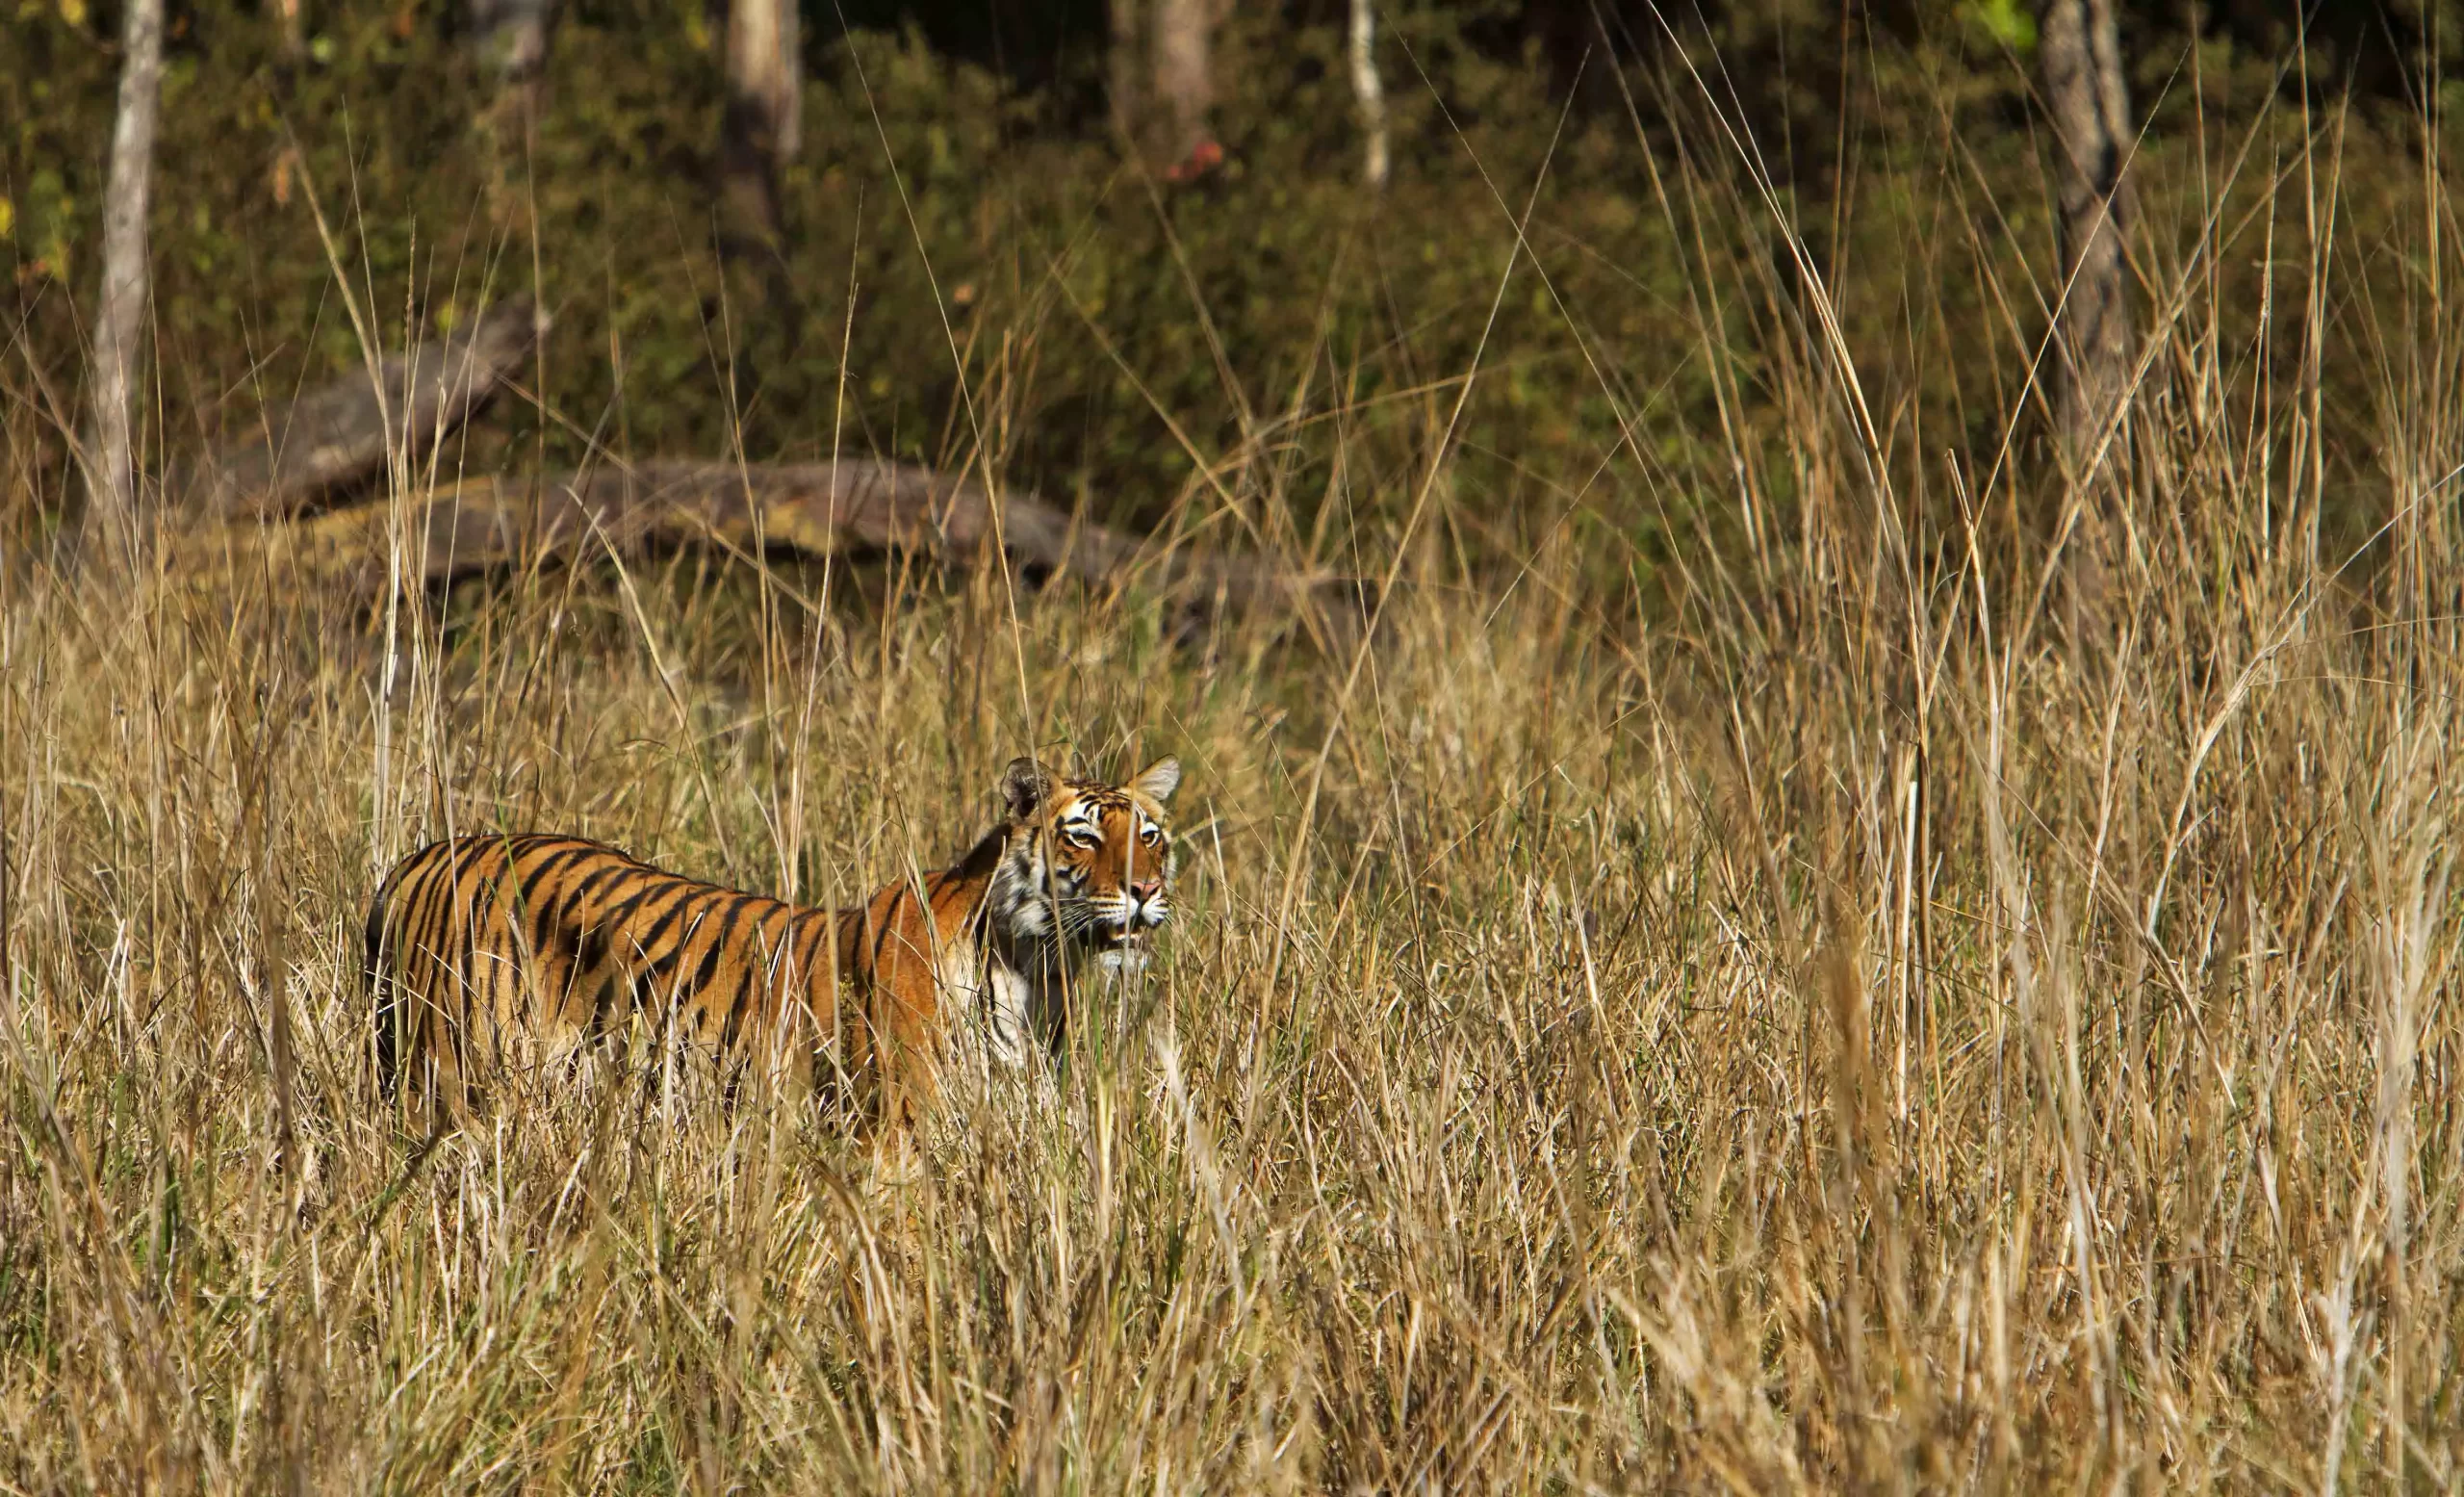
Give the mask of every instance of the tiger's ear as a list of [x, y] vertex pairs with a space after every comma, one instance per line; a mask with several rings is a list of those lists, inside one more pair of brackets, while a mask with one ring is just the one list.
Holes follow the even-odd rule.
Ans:
[[1056, 780], [1048, 769], [1031, 757], [1021, 757], [1010, 761], [1001, 778], [1001, 793], [1014, 819], [1028, 820], [1053, 794]]
[[1128, 788], [1160, 804], [1169, 799], [1182, 776], [1176, 758], [1168, 757], [1157, 761], [1143, 770], [1130, 782]]

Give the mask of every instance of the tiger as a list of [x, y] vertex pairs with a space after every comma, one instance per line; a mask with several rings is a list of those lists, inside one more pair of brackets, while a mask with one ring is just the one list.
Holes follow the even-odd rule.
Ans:
[[671, 1042], [696, 1046], [735, 1075], [759, 1055], [814, 1090], [851, 1087], [861, 1126], [911, 1124], [937, 1097], [941, 1067], [962, 1055], [1013, 1071], [1061, 1045], [1071, 994], [1089, 958], [1116, 974], [1143, 967], [1150, 935], [1170, 916], [1176, 856], [1165, 807], [1181, 780], [1178, 761], [1165, 757], [1123, 783], [1063, 778], [1033, 758], [1017, 758], [999, 778], [1004, 816], [949, 867], [886, 884], [859, 906], [833, 912], [682, 877], [601, 841], [541, 832], [448, 837], [403, 858], [378, 886], [365, 922], [364, 976], [373, 1003], [373, 1060], [382, 1096], [397, 1099], [408, 1085], [435, 1126], [472, 1114], [489, 1068], [573, 1059], [643, 1015]]

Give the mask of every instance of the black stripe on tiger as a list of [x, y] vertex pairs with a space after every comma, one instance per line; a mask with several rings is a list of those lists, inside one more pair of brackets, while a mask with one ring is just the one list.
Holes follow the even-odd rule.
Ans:
[[826, 941], [832, 918], [825, 913], [666, 873], [604, 843], [557, 836], [487, 834], [438, 840], [404, 858], [379, 886], [363, 931], [377, 1077], [387, 1096], [401, 1091], [405, 1076], [424, 1076], [458, 1112], [471, 1098], [473, 1064], [525, 1036], [577, 1048], [608, 1033], [620, 998], [652, 1006], [658, 1020], [734, 1066], [757, 1052], [752, 1045], [801, 1000], [819, 1024], [814, 1040], [830, 1034], [837, 1009]]
[[822, 911], [675, 876], [597, 841], [541, 834], [472, 836], [436, 842], [408, 856], [382, 881], [364, 930], [377, 1076], [390, 1092], [414, 1076], [461, 1115], [476, 1092], [475, 1063], [529, 1043], [578, 1047], [624, 1025], [617, 1009], [645, 1012], [654, 1033], [715, 1052], [735, 1072], [786, 1024], [796, 1043], [775, 1049], [814, 1084], [824, 1057], [834, 1097], [850, 1087], [875, 1121], [908, 1120], [936, 1094], [937, 1068], [962, 1029], [977, 1030], [962, 1056], [1006, 1068], [1029, 1063], [1032, 1043], [1057, 1046], [1083, 966], [1127, 975], [1144, 967], [1149, 934], [1171, 914], [1172, 841], [1164, 806], [1181, 778], [1176, 761], [1164, 758], [1119, 785], [1062, 778], [1031, 759], [1018, 759], [999, 779], [1006, 815], [951, 865], [892, 880], [845, 911]]

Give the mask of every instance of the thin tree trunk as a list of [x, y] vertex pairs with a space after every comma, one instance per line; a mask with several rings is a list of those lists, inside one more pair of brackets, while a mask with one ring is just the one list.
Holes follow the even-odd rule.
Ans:
[[536, 86], [545, 69], [554, 13], [553, 0], [471, 0], [470, 13], [475, 45], [479, 62], [496, 89], [525, 94], [526, 102], [535, 101]]
[[2063, 369], [2057, 420], [2061, 439], [2074, 469], [2092, 461], [2128, 389], [2135, 341], [2130, 322], [2126, 240], [2131, 208], [2122, 174], [2133, 138], [2111, 0], [2043, 0], [2040, 20], [2041, 81], [2059, 151], [2064, 286], [2055, 332]]
[[1139, 0], [1109, 0], [1108, 13], [1110, 31], [1108, 100], [1116, 128], [1121, 139], [1136, 147], [1143, 140], [1143, 71], [1141, 59], [1141, 20]]
[[744, 138], [775, 165], [791, 161], [799, 153], [801, 138], [801, 68], [799, 14], [792, 0], [734, 0], [728, 14], [727, 64], [731, 115]]
[[[759, 306], [739, 299], [730, 335], [748, 376], [771, 359], [784, 359], [800, 341], [801, 310], [786, 261], [787, 240], [781, 194], [781, 173], [800, 149], [802, 80], [799, 19], [794, 0], [732, 0], [728, 12], [725, 53], [727, 94], [718, 160], [718, 232], [721, 257]], [[749, 399], [753, 378], [739, 378], [739, 400]]]
[[501, 225], [520, 218], [524, 195], [514, 191], [519, 166], [527, 161], [541, 106], [545, 73], [555, 15], [554, 0], [469, 0], [475, 52], [493, 90], [477, 120], [488, 161], [487, 195], [492, 218]]
[[1363, 182], [1372, 192], [1385, 188], [1390, 168], [1388, 130], [1380, 78], [1373, 50], [1374, 31], [1373, 0], [1350, 0], [1349, 53], [1350, 74], [1365, 139]]
[[1212, 138], [1209, 117], [1215, 99], [1211, 44], [1214, 20], [1212, 0], [1154, 0], [1152, 40], [1154, 97], [1168, 116], [1157, 124], [1166, 132], [1159, 141], [1167, 177], [1183, 181], [1202, 174], [1220, 159], [1220, 147]]
[[133, 561], [141, 530], [132, 417], [148, 297], [147, 206], [160, 99], [162, 0], [127, 0], [123, 60], [105, 200], [103, 275], [95, 352], [94, 463], [90, 510], [116, 560]]

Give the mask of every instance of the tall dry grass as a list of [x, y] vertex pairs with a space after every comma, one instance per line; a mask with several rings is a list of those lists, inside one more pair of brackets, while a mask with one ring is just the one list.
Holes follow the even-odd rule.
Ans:
[[[2456, 1343], [2460, 1127], [2448, 808], [2457, 791], [2456, 388], [2439, 283], [2459, 269], [2433, 178], [2407, 303], [2340, 300], [2339, 266], [2390, 248], [2338, 238], [2331, 122], [2170, 201], [2189, 227], [2148, 263], [2149, 353], [2129, 431], [2068, 512], [2016, 397], [1976, 444], [1909, 430], [1891, 379], [1832, 338], [1822, 280], [1699, 236], [1700, 348], [1740, 410], [1727, 462], [1696, 473], [1619, 455], [1602, 483], [1503, 531], [1459, 503], [1442, 400], [1407, 464], [1346, 446], [1338, 398], [1291, 414], [1335, 431], [1336, 550], [1396, 583], [1372, 633], [1317, 650], [1251, 620], [1177, 637], [1155, 602], [839, 568], [752, 573], [705, 556], [533, 575], [377, 608], [276, 576], [237, 596], [17, 568], [0, 604], [1, 886], [0, 1483], [27, 1489], [2441, 1489], [2464, 1477]], [[1052, 1100], [960, 1097], [905, 1181], [783, 1099], [610, 1085], [422, 1149], [373, 1093], [354, 929], [380, 867], [445, 827], [545, 826], [608, 837], [688, 872], [833, 901], [956, 852], [989, 813], [997, 765], [1027, 747], [1101, 765], [1179, 753], [1183, 898], [1156, 968], [1075, 1033]], [[2318, 366], [2325, 339], [2377, 339], [2374, 544], [2335, 555]], [[1964, 246], [1911, 233], [1909, 369], [1946, 356], [2033, 365], [2032, 284], [1992, 282], [2005, 330], [1953, 345], [1921, 299]], [[1685, 161], [1655, 179], [1672, 217], [1767, 232], [1753, 176]], [[1291, 533], [1294, 465], [1266, 435], [1216, 464], [1219, 493]], [[2265, 236], [2263, 338], [2241, 343], [2219, 285]], [[1966, 204], [1968, 271], [2008, 265], [1993, 215]], [[1620, 551], [1625, 521], [1656, 513], [1679, 539], [1663, 557]], [[2094, 546], [2101, 593], [2083, 598], [2064, 558]], [[405, 453], [398, 493], [434, 479]]]

